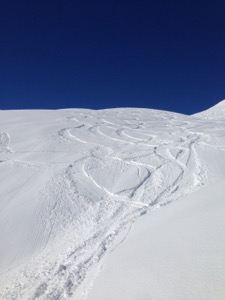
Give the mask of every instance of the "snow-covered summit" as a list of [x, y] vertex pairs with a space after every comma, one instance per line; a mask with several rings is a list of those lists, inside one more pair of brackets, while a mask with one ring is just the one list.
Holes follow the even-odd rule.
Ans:
[[225, 119], [225, 100], [223, 100], [221, 101], [212, 107], [206, 110], [199, 113], [192, 115], [205, 119], [216, 119], [218, 120]]

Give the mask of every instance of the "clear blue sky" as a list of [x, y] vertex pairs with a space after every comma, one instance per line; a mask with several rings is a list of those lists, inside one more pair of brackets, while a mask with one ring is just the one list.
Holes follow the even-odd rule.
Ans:
[[64, 108], [81, 107], [97, 109], [115, 107], [145, 107], [169, 110], [190, 114], [207, 108], [225, 98], [225, 0], [205, 0], [185, 1], [177, 0], [133, 1], [93, 0], [89, 1], [81, 0], [46, 1], [0, 0], [0, 109], [49, 108]]

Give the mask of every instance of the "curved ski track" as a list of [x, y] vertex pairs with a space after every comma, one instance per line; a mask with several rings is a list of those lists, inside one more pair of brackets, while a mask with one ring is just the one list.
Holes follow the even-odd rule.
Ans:
[[[211, 138], [210, 124], [199, 119], [161, 111], [130, 109], [118, 109], [109, 111], [92, 111], [82, 112], [76, 111], [64, 119], [65, 126], [53, 134], [51, 142], [54, 147], [43, 150], [43, 154], [52, 153], [52, 158], [57, 152], [68, 153], [68, 160], [56, 160], [52, 162], [40, 161], [29, 162], [21, 158], [23, 153], [9, 150], [10, 138], [8, 133], [0, 132], [0, 153], [10, 152], [7, 158], [0, 161], [3, 163], [25, 168], [31, 168], [30, 174], [23, 184], [15, 191], [18, 195], [33, 178], [36, 180], [47, 172], [48, 180], [38, 190], [35, 211], [23, 244], [29, 244], [29, 250], [22, 249], [17, 253], [1, 276], [2, 282], [0, 292], [0, 299], [81, 299], [85, 299], [94, 277], [91, 272], [97, 272], [102, 257], [115, 246], [117, 237], [126, 232], [138, 217], [194, 191], [207, 183], [207, 170], [198, 153], [199, 147], [217, 147]], [[220, 141], [219, 147], [225, 147]], [[223, 123], [217, 124], [219, 129]]]

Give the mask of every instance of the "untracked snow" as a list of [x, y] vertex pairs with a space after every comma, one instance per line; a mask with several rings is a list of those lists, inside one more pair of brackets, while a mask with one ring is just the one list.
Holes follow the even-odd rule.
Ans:
[[0, 111], [0, 299], [86, 299], [90, 300], [147, 299], [225, 299], [225, 250], [224, 243], [225, 221], [224, 214], [225, 146], [225, 106], [222, 101], [218, 106], [202, 113], [190, 116], [158, 110], [125, 108], [94, 111], [83, 109], [74, 109], [51, 111], [38, 110], [28, 111]]

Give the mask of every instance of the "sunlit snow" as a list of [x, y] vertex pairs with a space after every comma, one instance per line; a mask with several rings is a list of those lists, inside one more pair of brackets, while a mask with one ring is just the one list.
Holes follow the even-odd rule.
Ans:
[[225, 218], [221, 218], [225, 211], [225, 202], [223, 198], [225, 188], [225, 104], [222, 102], [210, 110], [191, 116], [157, 110], [129, 108], [101, 110], [71, 109], [66, 110], [0, 111], [0, 299], [86, 299], [91, 300], [146, 299], [225, 299]]

